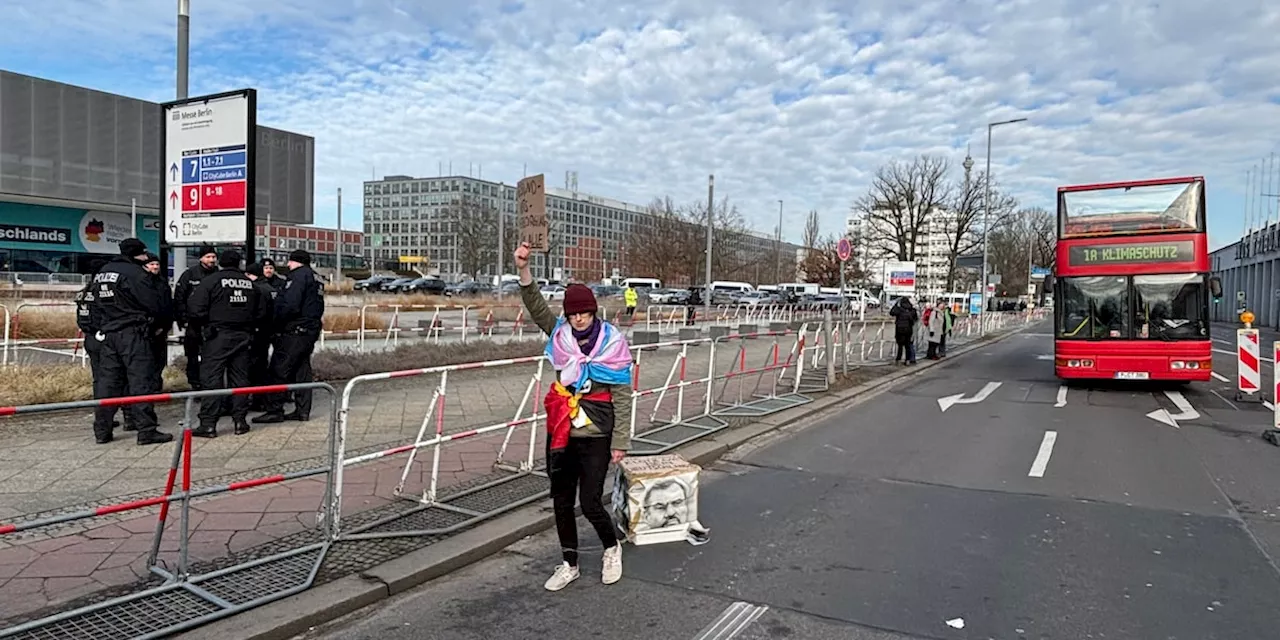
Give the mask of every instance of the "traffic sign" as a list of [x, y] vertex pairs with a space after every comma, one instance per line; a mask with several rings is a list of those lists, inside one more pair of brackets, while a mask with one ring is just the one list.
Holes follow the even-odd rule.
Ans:
[[254, 132], [256, 128], [256, 92], [253, 88], [162, 104], [163, 131], [162, 146], [164, 172], [161, 209], [164, 213], [163, 225], [165, 242], [170, 245], [239, 244], [250, 246], [254, 230]]
[[839, 239], [837, 246], [837, 254], [841, 262], [847, 261], [851, 255], [851, 245], [849, 239], [845, 237]]

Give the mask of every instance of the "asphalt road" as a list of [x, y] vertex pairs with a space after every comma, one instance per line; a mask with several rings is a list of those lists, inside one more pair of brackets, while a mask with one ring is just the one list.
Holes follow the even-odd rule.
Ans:
[[734, 637], [815, 639], [964, 638], [1243, 640], [1280, 637], [1280, 574], [1271, 559], [1280, 549], [1280, 451], [1258, 438], [1271, 413], [1232, 402], [1221, 381], [1184, 387], [1108, 384], [1063, 388], [1052, 374], [1047, 326], [971, 352], [806, 428], [776, 438], [704, 472], [700, 520], [712, 529], [710, 544], [626, 547], [624, 581], [608, 588], [599, 584], [599, 548], [584, 549], [583, 579], [554, 595], [540, 588], [559, 552], [551, 534], [535, 536], [488, 560], [308, 634], [308, 638], [477, 640], [495, 638], [694, 638], [737, 601], [768, 608]]

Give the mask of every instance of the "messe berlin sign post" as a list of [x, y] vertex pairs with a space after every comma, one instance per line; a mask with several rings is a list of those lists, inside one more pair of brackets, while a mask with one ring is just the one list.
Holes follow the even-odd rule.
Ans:
[[884, 266], [884, 284], [885, 290], [889, 295], [908, 296], [914, 295], [916, 287], [916, 263], [912, 261], [887, 261]]
[[162, 135], [163, 171], [160, 209], [163, 213], [164, 243], [169, 246], [208, 245], [243, 245], [246, 263], [254, 260], [254, 237], [256, 93], [252, 88], [162, 104]]

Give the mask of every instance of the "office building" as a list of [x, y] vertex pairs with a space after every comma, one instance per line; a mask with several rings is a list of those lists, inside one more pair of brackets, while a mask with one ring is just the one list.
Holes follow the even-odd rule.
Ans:
[[[364, 238], [366, 255], [375, 270], [405, 269], [408, 264], [453, 282], [477, 275], [484, 281], [496, 275], [497, 230], [495, 222], [485, 237], [476, 237], [473, 224], [462, 219], [469, 216], [502, 214], [506, 238], [513, 245], [516, 196], [515, 183], [498, 182], [465, 176], [418, 178], [402, 175], [393, 175], [364, 183]], [[535, 274], [552, 280], [596, 282], [606, 277], [646, 276], [629, 272], [626, 257], [633, 226], [651, 214], [646, 207], [581, 192], [546, 185], [547, 209], [551, 224], [551, 251], [534, 255], [531, 266]], [[753, 256], [777, 250], [774, 238], [752, 232], [735, 236], [732, 241], [735, 252]], [[774, 268], [762, 268], [759, 277], [772, 281]], [[796, 245], [782, 243], [787, 256], [795, 252]], [[504, 255], [505, 272], [512, 273], [509, 255]], [[670, 282], [674, 286], [687, 286], [688, 282]]]
[[[0, 271], [47, 274], [86, 274], [94, 255], [117, 255], [119, 240], [136, 235], [155, 251], [159, 245], [161, 182], [161, 108], [159, 104], [0, 70]], [[314, 138], [259, 126], [256, 143], [256, 214], [261, 221], [271, 215], [278, 222], [305, 224], [313, 221]]]
[[[309, 225], [277, 224], [273, 221], [270, 225], [260, 224], [256, 226], [256, 244], [259, 257], [270, 257], [279, 265], [285, 264], [291, 251], [302, 248], [312, 254], [312, 266], [317, 269], [333, 269], [337, 263], [337, 229]], [[363, 232], [344, 229], [342, 253], [344, 270], [362, 270], [368, 267], [363, 251]]]

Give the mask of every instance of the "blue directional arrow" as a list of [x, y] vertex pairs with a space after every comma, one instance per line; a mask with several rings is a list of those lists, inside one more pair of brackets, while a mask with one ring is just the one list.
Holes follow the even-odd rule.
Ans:
[[170, 168], [171, 178], [171, 182], [177, 182], [178, 178], [179, 166], [175, 163], [173, 163]]

